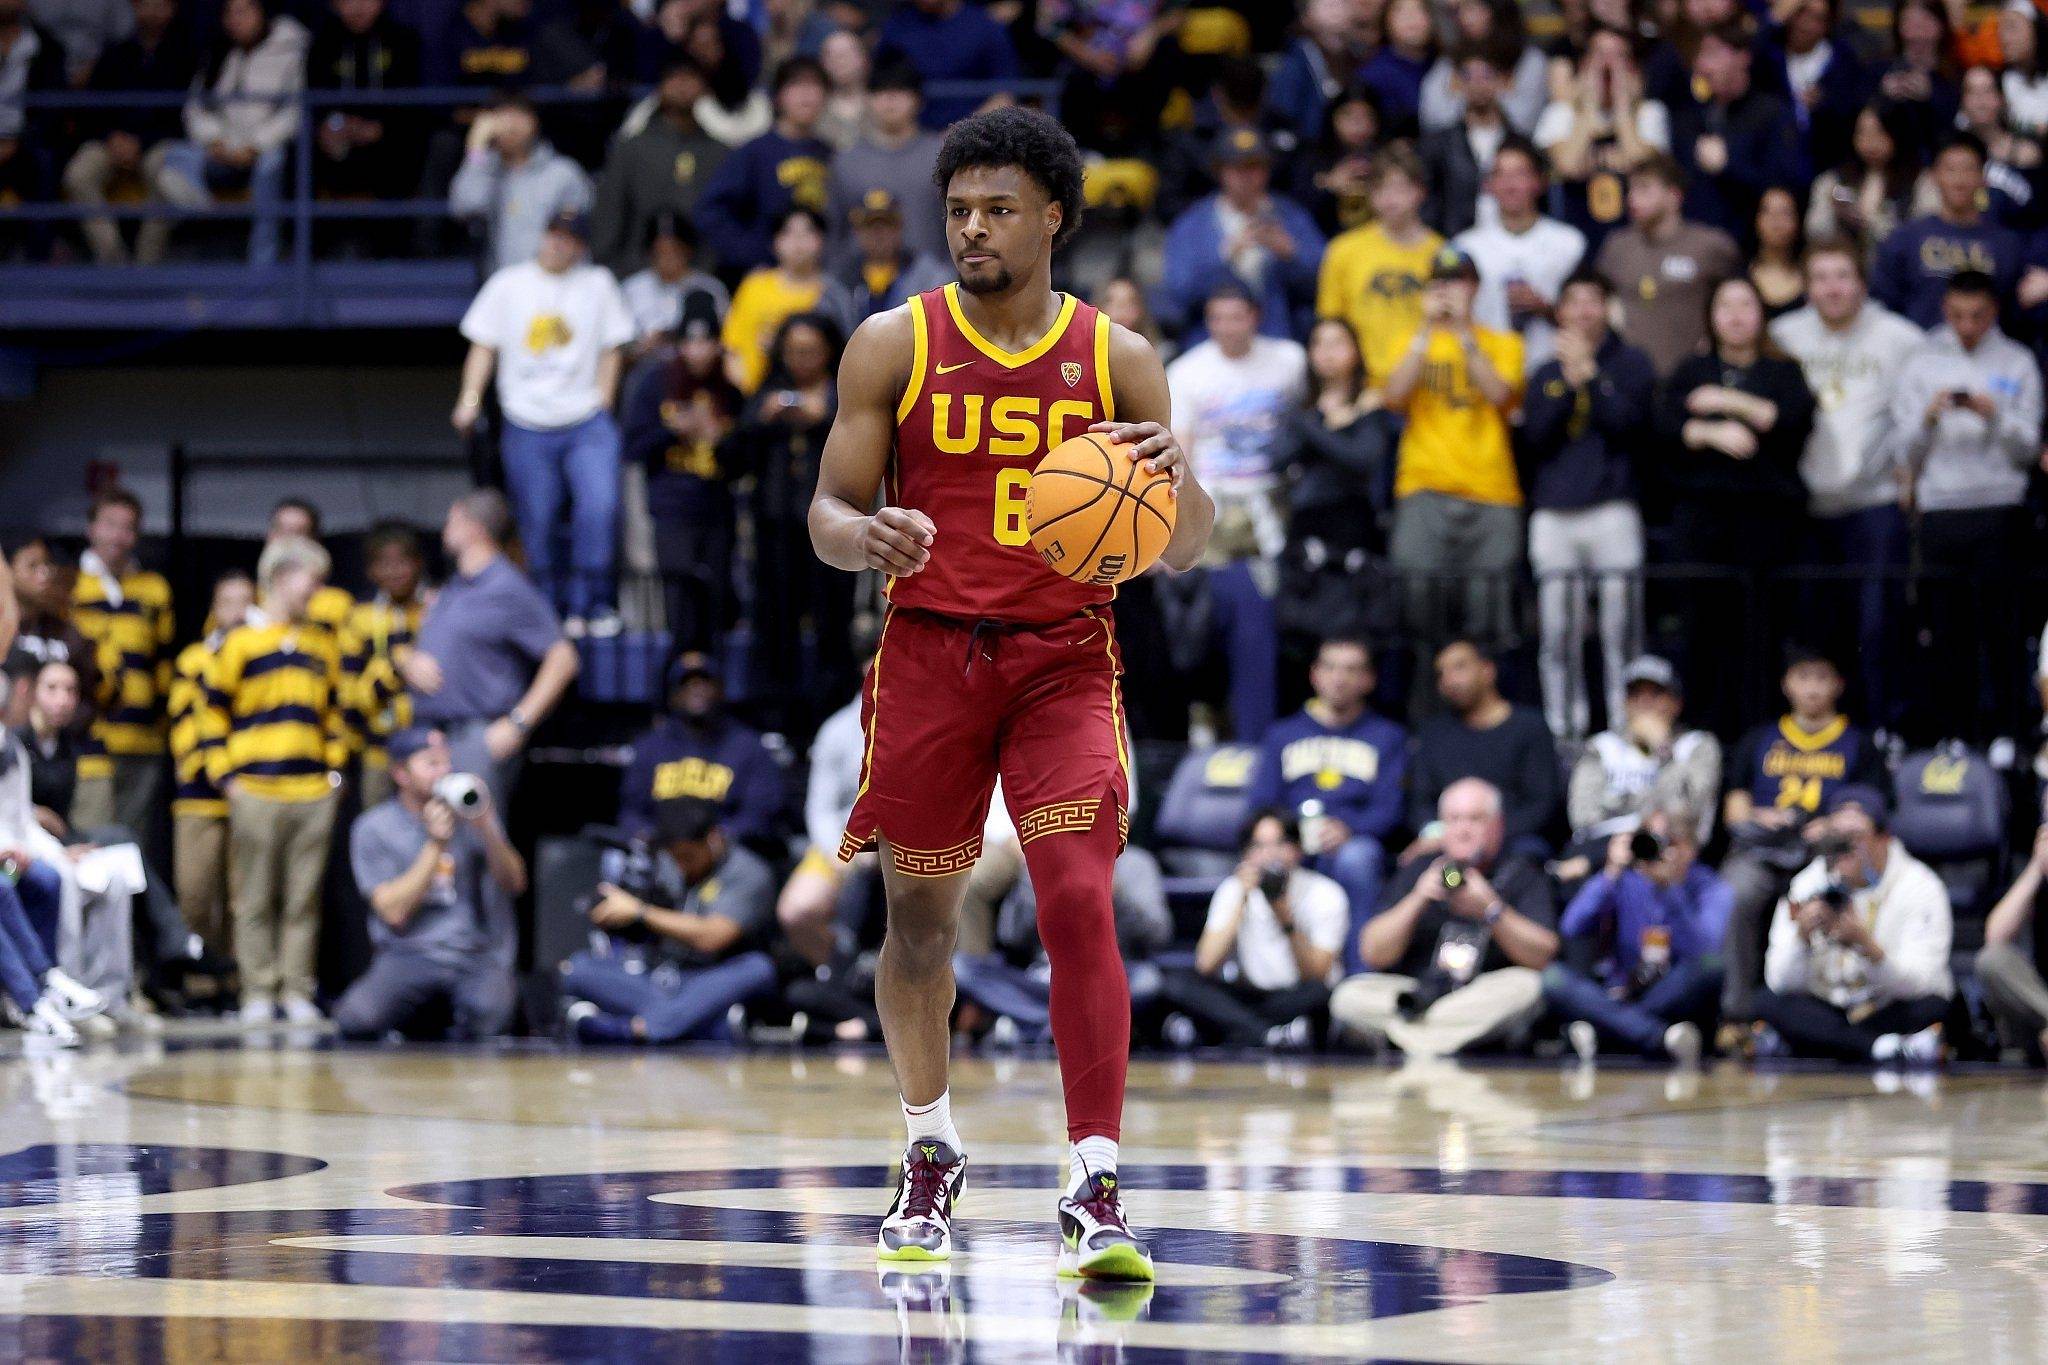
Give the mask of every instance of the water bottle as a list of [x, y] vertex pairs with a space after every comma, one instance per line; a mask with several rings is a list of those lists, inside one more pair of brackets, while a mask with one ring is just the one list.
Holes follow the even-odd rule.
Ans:
[[1326, 826], [1325, 807], [1320, 800], [1310, 799], [1301, 803], [1299, 810], [1299, 830], [1303, 849], [1312, 856], [1320, 855], [1324, 850], [1322, 845]]

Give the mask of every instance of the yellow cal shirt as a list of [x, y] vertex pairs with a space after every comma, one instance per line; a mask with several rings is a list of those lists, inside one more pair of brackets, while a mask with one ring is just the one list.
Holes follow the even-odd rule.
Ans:
[[[1472, 385], [1461, 345], [1450, 331], [1439, 329], [1432, 335], [1425, 356], [1423, 375], [1406, 406], [1407, 424], [1400, 445], [1395, 497], [1418, 492], [1434, 492], [1494, 505], [1521, 506], [1523, 498], [1511, 451], [1507, 415], [1486, 402]], [[1475, 327], [1477, 347], [1512, 390], [1517, 403], [1523, 386], [1524, 347], [1519, 334]], [[1400, 353], [1413, 344], [1416, 328], [1401, 339]]]
[[1338, 235], [1327, 247], [1318, 277], [1317, 315], [1350, 321], [1360, 340], [1369, 386], [1381, 388], [1422, 320], [1423, 291], [1443, 238], [1427, 229], [1416, 243], [1402, 247], [1388, 238], [1378, 223], [1370, 223]]
[[744, 380], [740, 387], [750, 396], [766, 378], [769, 365], [768, 349], [776, 331], [787, 318], [815, 307], [823, 291], [822, 278], [803, 285], [792, 282], [777, 269], [764, 267], [747, 274], [736, 290], [724, 324], [723, 339], [725, 347], [741, 364]]

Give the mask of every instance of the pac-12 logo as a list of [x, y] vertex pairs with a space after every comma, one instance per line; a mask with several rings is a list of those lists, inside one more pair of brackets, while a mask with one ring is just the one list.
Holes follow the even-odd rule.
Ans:
[[1071, 388], [1077, 386], [1082, 376], [1082, 367], [1079, 362], [1069, 361], [1061, 363], [1060, 372], [1065, 383]]

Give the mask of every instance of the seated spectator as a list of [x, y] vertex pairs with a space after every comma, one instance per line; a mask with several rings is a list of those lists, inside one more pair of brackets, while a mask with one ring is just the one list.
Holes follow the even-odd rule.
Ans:
[[1538, 860], [1549, 855], [1551, 830], [1560, 810], [1563, 784], [1554, 743], [1537, 710], [1507, 701], [1499, 692], [1495, 659], [1473, 641], [1461, 639], [1446, 643], [1435, 656], [1436, 690], [1449, 711], [1426, 720], [1417, 730], [1409, 781], [1411, 824], [1422, 832], [1400, 856], [1404, 864], [1442, 852], [1446, 828], [1435, 813], [1452, 784], [1473, 776], [1484, 780], [1504, 822], [1505, 847], [1511, 853]]
[[1287, 415], [1271, 460], [1284, 476], [1287, 502], [1286, 525], [1290, 543], [1305, 547], [1311, 539], [1322, 543], [1325, 560], [1343, 560], [1353, 548], [1378, 552], [1384, 548], [1399, 437], [1398, 418], [1383, 405], [1379, 394], [1367, 385], [1361, 345], [1349, 322], [1339, 316], [1318, 319], [1309, 333], [1307, 387], [1301, 402]]
[[713, 276], [695, 267], [700, 239], [689, 218], [666, 213], [654, 217], [647, 225], [646, 267], [624, 277], [619, 290], [637, 334], [632, 351], [635, 360], [652, 352], [664, 339], [679, 332], [694, 295], [703, 295], [715, 327], [730, 307], [730, 297], [724, 285]]
[[[63, 50], [57, 39], [28, 19], [26, 0], [0, 0], [0, 47], [9, 77], [0, 86], [0, 199], [31, 203], [47, 201], [52, 195], [56, 133], [47, 111], [30, 113], [24, 99], [30, 93], [56, 92], [69, 87]], [[44, 237], [48, 234], [31, 231], [31, 242]], [[7, 246], [8, 238], [0, 235], [0, 248]]]
[[[1652, 807], [1636, 834], [1616, 833], [1608, 838], [1603, 871], [1588, 879], [1564, 911], [1558, 930], [1569, 946], [1584, 945], [1591, 974], [1556, 961], [1543, 971], [1544, 997], [1554, 1013], [1567, 1020], [1567, 1039], [1582, 1061], [1591, 1062], [1604, 1042], [1619, 1043], [1644, 1056], [1695, 1066], [1703, 1049], [1702, 1024], [1711, 1024], [1722, 989], [1720, 951], [1733, 893], [1711, 869], [1698, 861], [1701, 814], [1697, 808], [1674, 803]], [[1661, 850], [1656, 858], [1637, 857], [1638, 846]], [[1612, 948], [1602, 961], [1599, 948], [1604, 942]]]
[[1471, 257], [1479, 271], [1480, 284], [1473, 308], [1475, 320], [1494, 331], [1516, 331], [1524, 340], [1526, 368], [1533, 371], [1554, 354], [1555, 310], [1564, 283], [1578, 270], [1585, 250], [1585, 237], [1576, 229], [1542, 214], [1541, 207], [1547, 196], [1548, 169], [1540, 153], [1518, 136], [1500, 142], [1485, 182], [1495, 219], [1464, 230], [1455, 243]]
[[355, 882], [370, 911], [371, 963], [334, 1004], [334, 1024], [345, 1039], [376, 1039], [394, 1031], [425, 1037], [424, 1023], [445, 1008], [452, 1017], [452, 1038], [471, 1041], [502, 1035], [511, 1023], [516, 995], [511, 973], [490, 955], [483, 887], [487, 878], [509, 897], [523, 894], [527, 884], [526, 864], [510, 843], [486, 789], [477, 807], [458, 813], [436, 786], [453, 772], [445, 739], [438, 731], [412, 727], [394, 734], [387, 743], [396, 795], [358, 815], [349, 833], [350, 863]]
[[1249, 288], [1259, 305], [1262, 333], [1282, 340], [1306, 330], [1325, 242], [1305, 208], [1271, 191], [1273, 151], [1257, 131], [1242, 128], [1222, 135], [1213, 152], [1220, 190], [1190, 206], [1169, 227], [1164, 247], [1164, 266], [1157, 297], [1166, 321], [1191, 328], [1190, 343], [1203, 335], [1197, 315], [1220, 282], [1234, 280]]
[[[1719, 741], [1707, 731], [1680, 726], [1684, 696], [1677, 671], [1661, 657], [1643, 654], [1619, 671], [1624, 693], [1616, 724], [1590, 738], [1574, 763], [1567, 788], [1567, 813], [1576, 852], [1597, 857], [1600, 842], [1636, 827], [1652, 806], [1685, 806], [1700, 813], [1693, 843], [1704, 844], [1712, 834], [1715, 801], [1721, 791], [1722, 753]], [[1576, 877], [1592, 869], [1584, 866], [1571, 870]]]
[[593, 258], [626, 281], [630, 301], [633, 276], [645, 266], [658, 267], [656, 244], [664, 240], [655, 230], [661, 222], [676, 224], [694, 264], [699, 243], [695, 223], [691, 220], [700, 194], [727, 154], [726, 146], [703, 131], [694, 110], [709, 90], [705, 73], [686, 57], [677, 57], [665, 66], [655, 89], [655, 109], [642, 128], [622, 135], [612, 144], [596, 186], [593, 210]]
[[12, 1013], [12, 1021], [18, 1023], [34, 1044], [47, 1047], [76, 1047], [81, 1040], [77, 1022], [102, 1014], [107, 1006], [104, 996], [84, 986], [57, 967], [43, 941], [33, 927], [15, 886], [0, 882], [0, 992]]
[[794, 58], [776, 70], [773, 86], [775, 120], [771, 130], [737, 147], [718, 166], [702, 189], [696, 209], [697, 220], [720, 273], [731, 279], [768, 266], [775, 258], [774, 241], [792, 208], [807, 210], [815, 217], [826, 208], [826, 176], [834, 151], [815, 131], [824, 107], [828, 81], [814, 59]]
[[1501, 793], [1486, 781], [1467, 777], [1445, 788], [1434, 810], [1442, 828], [1440, 856], [1414, 858], [1401, 868], [1383, 895], [1381, 907], [1360, 933], [1359, 953], [1368, 970], [1343, 981], [1329, 998], [1333, 1021], [1369, 1042], [1384, 1040], [1412, 1057], [1442, 1057], [1495, 1041], [1512, 1047], [1543, 1010], [1542, 972], [1557, 956], [1556, 912], [1550, 884], [1539, 863], [1505, 850]]
[[[615, 573], [621, 437], [610, 411], [621, 375], [623, 347], [634, 340], [633, 324], [611, 273], [584, 260], [588, 221], [572, 210], [549, 221], [537, 257], [492, 273], [464, 316], [460, 330], [470, 344], [452, 424], [467, 437], [481, 412], [484, 385], [496, 369], [497, 393], [505, 419], [500, 440], [506, 483], [515, 507], [530, 574], [563, 615], [569, 636], [617, 634]], [[556, 554], [557, 525], [567, 510], [571, 564], [559, 567]]]
[[1757, 202], [1750, 239], [1754, 243], [1746, 273], [1765, 304], [1767, 320], [1773, 322], [1805, 305], [1804, 246], [1798, 198], [1792, 190], [1784, 186], [1765, 187]]
[[1822, 854], [1796, 876], [1772, 923], [1763, 990], [1754, 998], [1757, 1015], [1795, 1055], [1884, 1064], [1934, 1063], [1942, 1059], [1941, 1027], [1953, 989], [1949, 966], [1952, 929], [1950, 901], [1941, 880], [1888, 833], [1889, 804], [1878, 787], [1838, 787], [1829, 798]]
[[757, 732], [730, 715], [721, 683], [705, 654], [684, 651], [670, 665], [666, 679], [667, 712], [636, 740], [620, 786], [620, 823], [629, 835], [652, 836], [662, 803], [678, 800], [711, 802], [724, 837], [743, 846], [775, 853], [786, 797], [783, 771]]
[[530, 82], [533, 53], [529, 23], [531, 0], [464, 0], [449, 16], [445, 32], [440, 35], [426, 69], [435, 85], [456, 85], [492, 90], [514, 89]]
[[860, 787], [867, 739], [861, 717], [862, 699], [858, 694], [820, 724], [810, 746], [804, 822], [808, 842], [799, 864], [778, 896], [775, 915], [791, 947], [812, 966], [821, 968], [851, 957], [857, 933], [881, 874], [877, 854], [868, 851], [843, 864], [838, 857], [840, 842]]
[[1380, 149], [1381, 121], [1375, 94], [1367, 87], [1357, 86], [1340, 92], [1332, 101], [1319, 134], [1304, 143], [1295, 160], [1292, 197], [1309, 208], [1320, 229], [1332, 236], [1352, 230], [1373, 220], [1370, 189], [1375, 158]]
[[1933, 328], [1942, 322], [1943, 301], [1950, 277], [1965, 270], [1990, 277], [1995, 299], [2002, 304], [2011, 299], [2022, 268], [2023, 245], [2018, 235], [1993, 220], [1986, 211], [1986, 148], [1972, 133], [1958, 132], [1946, 139], [1934, 159], [1931, 176], [1939, 200], [1935, 212], [1903, 224], [1884, 241], [1871, 274], [1871, 295], [1921, 328]]
[[1798, 139], [1808, 150], [1810, 166], [1839, 165], [1849, 152], [1853, 126], [1863, 101], [1867, 98], [1873, 74], [1866, 70], [1853, 30], [1842, 28], [1838, 0], [1802, 0], [1797, 5], [1779, 5], [1780, 19], [1768, 41], [1755, 48], [1755, 76], [1763, 88], [1785, 91]]
[[[1387, 405], [1408, 419], [1400, 441], [1391, 558], [1403, 580], [1410, 626], [1426, 643], [1444, 640], [1455, 627], [1494, 639], [1506, 638], [1511, 579], [1521, 560], [1523, 497], [1510, 446], [1509, 422], [1521, 400], [1525, 373], [1522, 338], [1475, 324], [1472, 313], [1479, 275], [1470, 257], [1454, 245], [1443, 247], [1431, 269], [1422, 324], [1404, 341], [1399, 362], [1384, 380]], [[1452, 626], [1454, 598], [1461, 598], [1460, 627]]]
[[26, 756], [30, 777], [30, 795], [37, 823], [52, 836], [68, 843], [76, 841], [69, 819], [76, 786], [78, 739], [75, 724], [81, 696], [77, 671], [67, 662], [59, 660], [36, 662], [31, 659], [29, 670], [12, 678], [14, 690], [28, 693], [27, 718], [21, 726], [11, 727]]
[[1702, 33], [1693, 57], [1689, 95], [1671, 108], [1671, 150], [1687, 178], [1684, 211], [1686, 218], [1748, 242], [1760, 197], [1767, 187], [1800, 184], [1807, 176], [1796, 122], [1781, 95], [1757, 88], [1752, 78], [1751, 39], [1747, 24], [1733, 20]]
[[835, 149], [835, 159], [855, 143], [869, 127], [868, 97], [871, 87], [872, 62], [865, 38], [848, 29], [835, 27], [825, 37], [814, 54], [825, 71], [829, 86], [824, 112], [819, 121], [818, 134]]
[[1439, 58], [1435, 19], [1426, 0], [1391, 0], [1380, 12], [1379, 27], [1372, 53], [1360, 71], [1360, 80], [1376, 93], [1388, 128], [1396, 136], [1412, 136], [1418, 129], [1423, 82]]
[[311, 540], [286, 538], [266, 546], [256, 572], [260, 598], [243, 625], [226, 634], [208, 673], [205, 727], [208, 774], [227, 797], [235, 957], [242, 971], [242, 1022], [267, 1024], [279, 1015], [297, 1025], [324, 1018], [314, 1000], [324, 874], [348, 748], [339, 644], [332, 633], [311, 621], [307, 609], [331, 562], [325, 550]]
[[1319, 316], [1346, 318], [1363, 344], [1367, 384], [1382, 391], [1409, 338], [1423, 319], [1423, 293], [1443, 239], [1421, 221], [1427, 186], [1422, 166], [1409, 146], [1398, 144], [1384, 149], [1373, 161], [1369, 188], [1371, 220], [1340, 235], [1328, 245], [1318, 277], [1316, 311]]
[[[398, 198], [417, 183], [422, 170], [424, 146], [419, 110], [367, 103], [360, 107], [323, 110], [315, 134], [314, 188], [320, 193], [345, 197]], [[384, 0], [332, 0], [332, 18], [314, 38], [308, 60], [307, 86], [319, 91], [378, 93], [416, 88], [422, 81], [422, 55], [419, 35], [390, 16]]]
[[[1458, 51], [1488, 51], [1499, 74], [1499, 105], [1516, 135], [1527, 136], [1543, 111], [1549, 92], [1549, 62], [1543, 51], [1528, 39], [1521, 6], [1511, 0], [1462, 0], [1449, 7]], [[1425, 78], [1420, 93], [1419, 122], [1426, 137], [1431, 131], [1455, 127], [1470, 110], [1473, 95], [1469, 84], [1461, 84], [1462, 66], [1449, 56], [1439, 58]]]
[[774, 120], [774, 107], [767, 92], [754, 84], [760, 71], [760, 39], [751, 25], [736, 19], [711, 0], [660, 0], [654, 11], [657, 57], [656, 67], [685, 56], [707, 75], [710, 91], [693, 106], [693, 114], [704, 131], [726, 147], [736, 147], [767, 132]]
[[508, 92], [470, 124], [463, 160], [448, 191], [450, 214], [482, 227], [486, 237], [484, 270], [492, 272], [533, 262], [541, 253], [545, 236], [557, 220], [587, 212], [593, 199], [585, 171], [540, 138], [538, 114], [525, 96]]
[[898, 0], [880, 26], [875, 52], [877, 67], [898, 59], [913, 68], [927, 87], [936, 82], [983, 82], [992, 90], [984, 100], [961, 94], [928, 101], [921, 115], [926, 128], [941, 130], [980, 108], [1007, 97], [1007, 88], [1022, 75], [1014, 44], [1007, 29], [990, 17], [982, 6], [959, 0]]
[[232, 960], [228, 802], [211, 775], [208, 750], [219, 743], [207, 721], [209, 679], [225, 636], [245, 624], [255, 601], [255, 582], [245, 571], [231, 570], [216, 579], [205, 625], [206, 635], [183, 649], [175, 661], [168, 706], [169, 740], [176, 784], [171, 804], [177, 901], [187, 930], [198, 937], [206, 957], [223, 962]]
[[1300, 32], [1282, 53], [1267, 93], [1267, 105], [1288, 124], [1302, 144], [1310, 143], [1324, 130], [1330, 110], [1355, 77], [1366, 56], [1365, 35], [1361, 30], [1362, 12], [1345, 0], [1308, 0], [1301, 8]]
[[166, 153], [161, 188], [166, 198], [183, 208], [210, 207], [215, 190], [245, 189], [253, 212], [248, 255], [251, 266], [271, 266], [278, 258], [288, 152], [298, 120], [297, 100], [305, 85], [304, 68], [309, 35], [296, 18], [272, 15], [268, 0], [228, 0], [221, 12], [221, 36], [205, 63], [184, 112], [185, 141], [172, 143]]
[[[2039, 188], [2036, 180], [2044, 155], [2043, 138], [2048, 128], [2038, 124], [2014, 126], [1999, 73], [1981, 66], [1964, 71], [1961, 87], [1961, 107], [1955, 127], [1975, 134], [1984, 142], [1988, 156], [1985, 177], [1989, 213], [1996, 221], [2021, 231], [2040, 224]], [[1932, 195], [1931, 187], [1924, 176], [1916, 191], [1916, 200], [1925, 201]], [[2030, 260], [2040, 253], [2030, 251]]]
[[1621, 227], [1627, 208], [1627, 184], [1637, 167], [1669, 150], [1669, 115], [1662, 102], [1645, 96], [1630, 34], [1604, 26], [1593, 29], [1566, 94], [1547, 105], [1532, 134], [1533, 143], [1549, 156], [1561, 203], [1560, 218], [1587, 236], [1589, 258], [1596, 259], [1609, 234]]
[[1592, 268], [1608, 282], [1619, 308], [1618, 332], [1623, 339], [1649, 356], [1660, 378], [1668, 378], [1681, 362], [1695, 355], [1706, 340], [1709, 302], [1719, 284], [1741, 272], [1741, 257], [1732, 238], [1723, 230], [1683, 219], [1684, 171], [1667, 155], [1645, 157], [1627, 176], [1629, 226], [1608, 235]]
[[1590, 698], [1584, 674], [1583, 644], [1589, 583], [1596, 589], [1607, 717], [1611, 725], [1622, 711], [1624, 665], [1641, 636], [1640, 572], [1645, 549], [1636, 469], [1651, 462], [1654, 377], [1649, 358], [1608, 330], [1609, 288], [1601, 276], [1583, 272], [1564, 282], [1557, 306], [1556, 358], [1535, 369], [1525, 398], [1520, 443], [1522, 462], [1530, 481], [1529, 559], [1538, 584], [1541, 679], [1547, 723], [1556, 736], [1583, 736], [1590, 726]]
[[2042, 974], [2043, 948], [2048, 938], [2035, 927], [2044, 881], [2048, 876], [2048, 822], [2038, 827], [2030, 855], [2012, 885], [1992, 910], [1985, 926], [1985, 944], [1975, 958], [1975, 968], [2004, 1049], [2024, 1053], [2032, 1065], [2042, 1065], [2048, 1056], [2048, 985]]
[[1255, 813], [1241, 835], [1239, 868], [1213, 893], [1192, 969], [1168, 968], [1161, 986], [1161, 1003], [1183, 1018], [1178, 1026], [1170, 1015], [1166, 1024], [1169, 1041], [1200, 1040], [1235, 1047], [1306, 1048], [1315, 1041], [1317, 1020], [1330, 1004], [1330, 987], [1338, 976], [1349, 912], [1341, 886], [1304, 866], [1296, 821], [1278, 809]]
[[854, 243], [847, 234], [855, 210], [867, 203], [871, 191], [887, 192], [903, 214], [903, 241], [912, 255], [945, 264], [950, 262], [943, 207], [933, 176], [942, 135], [921, 126], [922, 82], [913, 69], [900, 63], [882, 67], [868, 83], [861, 136], [833, 156], [828, 179], [828, 220], [837, 239], [838, 257], [847, 258]]
[[815, 212], [801, 206], [787, 209], [775, 225], [772, 245], [774, 264], [752, 271], [740, 282], [723, 325], [727, 372], [736, 388], [750, 397], [768, 376], [771, 343], [788, 320], [801, 313], [821, 313], [831, 317], [841, 316], [852, 308], [841, 285], [824, 274], [823, 263], [827, 238], [824, 220]]
[[944, 286], [956, 277], [949, 260], [913, 254], [907, 245], [903, 204], [886, 189], [874, 189], [850, 211], [854, 253], [839, 273], [839, 283], [847, 301], [846, 316], [837, 319], [848, 333], [873, 314], [898, 306], [921, 293]]
[[2004, 67], [1999, 83], [2009, 107], [2012, 124], [2020, 128], [2037, 130], [2048, 125], [2048, 17], [2031, 8], [2007, 4], [2000, 9], [1997, 22], [2000, 53]]
[[1245, 796], [1252, 808], [1281, 811], [1297, 822], [1307, 866], [1334, 879], [1345, 893], [1352, 917], [1345, 944], [1354, 944], [1359, 929], [1378, 904], [1386, 860], [1386, 842], [1403, 821], [1403, 785], [1408, 763], [1406, 731], [1366, 708], [1378, 680], [1370, 647], [1362, 640], [1332, 637], [1322, 641], [1309, 675], [1314, 695], [1301, 712], [1276, 722], [1266, 733]]
[[1806, 237], [1815, 244], [1841, 238], [1856, 245], [1866, 269], [1875, 261], [1879, 247], [1911, 213], [1918, 170], [1912, 159], [1912, 145], [1901, 125], [1903, 115], [1897, 106], [1877, 99], [1864, 107], [1854, 119], [1848, 157], [1820, 172], [1809, 193], [1805, 224]]
[[1497, 48], [1472, 46], [1461, 49], [1457, 56], [1455, 86], [1463, 108], [1457, 118], [1446, 125], [1425, 130], [1417, 145], [1430, 185], [1430, 201], [1424, 215], [1432, 228], [1450, 238], [1472, 229], [1476, 223], [1494, 221], [1498, 207], [1486, 200], [1495, 155], [1509, 139], [1518, 137], [1501, 106], [1510, 73], [1501, 66], [1506, 56]]
[[[114, 109], [80, 121], [88, 135], [64, 169], [63, 188], [68, 203], [96, 207], [107, 205], [110, 193], [123, 186], [141, 185], [150, 204], [175, 203], [181, 187], [163, 184], [166, 158], [182, 129], [175, 109]], [[109, 95], [181, 91], [189, 88], [198, 65], [185, 26], [180, 23], [176, 0], [132, 0], [133, 32], [108, 47], [93, 64], [88, 89]], [[85, 219], [82, 228], [95, 260], [101, 265], [122, 265], [131, 260], [127, 241], [112, 218]], [[136, 230], [133, 261], [144, 266], [158, 263], [164, 255], [171, 227], [169, 217], [145, 219]]]
[[595, 943], [561, 964], [561, 992], [573, 1000], [564, 1020], [579, 1041], [665, 1043], [722, 1036], [729, 1011], [773, 990], [777, 975], [770, 957], [753, 945], [773, 925], [774, 881], [768, 866], [749, 849], [727, 840], [714, 802], [687, 798], [664, 800], [657, 809], [653, 833], [681, 878], [671, 892], [674, 908], [643, 901], [610, 884], [599, 885], [599, 898], [589, 911]]
[[406, 694], [400, 662], [414, 646], [425, 611], [424, 552], [418, 532], [404, 522], [386, 520], [373, 525], [362, 544], [367, 576], [376, 593], [355, 605], [341, 633], [348, 652], [342, 664], [353, 694], [351, 724], [360, 753], [360, 791], [364, 806], [375, 805], [393, 793], [383, 742], [390, 734], [411, 725], [411, 700]]
[[1159, 184], [1155, 209], [1170, 222], [1198, 202], [1221, 189], [1219, 151], [1241, 143], [1240, 134], [1251, 134], [1265, 147], [1271, 184], [1292, 185], [1292, 162], [1299, 140], [1264, 103], [1266, 83], [1263, 67], [1250, 57], [1226, 56], [1217, 60], [1206, 89], [1194, 103], [1188, 126], [1165, 136], [1163, 150], [1154, 151], [1155, 136], [1136, 109], [1117, 101], [1097, 110], [1061, 113], [1068, 127], [1087, 131], [1090, 149], [1104, 149], [1111, 156], [1141, 156], [1158, 164]]
[[78, 675], [81, 691], [80, 730], [89, 727], [99, 695], [100, 678], [95, 649], [73, 622], [73, 582], [77, 565], [67, 557], [62, 561], [49, 541], [38, 535], [19, 542], [8, 557], [18, 617], [12, 652], [25, 652], [38, 661], [61, 660], [72, 664]]

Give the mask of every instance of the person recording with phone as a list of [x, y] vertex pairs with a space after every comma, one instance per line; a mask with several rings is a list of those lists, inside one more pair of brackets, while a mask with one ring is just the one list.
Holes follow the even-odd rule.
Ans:
[[376, 1039], [395, 1031], [417, 1036], [445, 1015], [453, 1037], [468, 1040], [502, 1035], [510, 1028], [515, 998], [511, 971], [493, 957], [484, 897], [487, 882], [509, 897], [526, 890], [527, 867], [508, 839], [487, 785], [473, 775], [454, 772], [447, 742], [439, 729], [413, 726], [394, 733], [386, 743], [395, 795], [357, 816], [350, 834], [351, 866], [370, 913], [369, 928], [373, 954], [370, 966], [336, 1002], [332, 1017], [343, 1038]]

